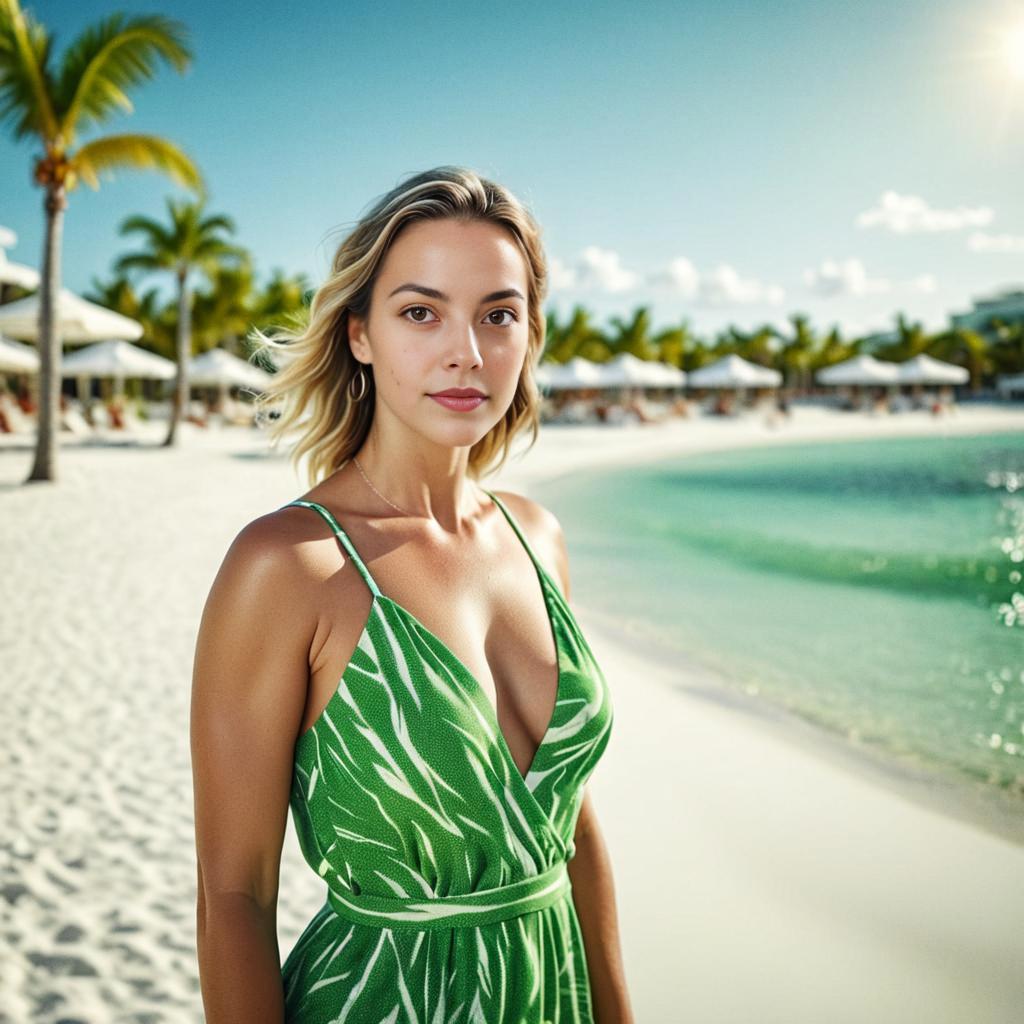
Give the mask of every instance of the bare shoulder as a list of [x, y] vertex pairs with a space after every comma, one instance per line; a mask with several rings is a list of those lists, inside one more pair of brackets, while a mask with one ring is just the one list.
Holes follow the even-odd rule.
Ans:
[[299, 521], [298, 517], [287, 514], [290, 510], [279, 510], [261, 516], [249, 522], [239, 530], [229, 545], [214, 584], [214, 591], [229, 591], [238, 600], [258, 600], [271, 595], [286, 600], [295, 597], [300, 592], [308, 561], [301, 544], [309, 525]]
[[511, 491], [493, 490], [494, 494], [504, 502], [522, 529], [538, 557], [547, 567], [561, 587], [564, 596], [568, 599], [570, 589], [568, 553], [565, 535], [561, 523], [554, 513], [539, 502]]
[[254, 518], [238, 532], [225, 555], [225, 567], [235, 567], [239, 580], [258, 587], [271, 586], [280, 600], [299, 597], [308, 590], [308, 584], [321, 582], [336, 572], [340, 561], [348, 558], [336, 543], [332, 530], [320, 514], [303, 506], [286, 506]]

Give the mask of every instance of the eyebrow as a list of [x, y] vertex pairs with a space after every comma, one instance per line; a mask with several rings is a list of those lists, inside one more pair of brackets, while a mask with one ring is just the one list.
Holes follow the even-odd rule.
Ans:
[[[394, 289], [387, 297], [390, 298], [401, 291], [410, 291], [418, 293], [446, 302], [450, 301], [449, 296], [438, 290], [427, 286], [409, 282]], [[526, 301], [523, 295], [515, 287], [489, 293], [479, 300], [483, 303], [509, 298], [517, 298]]]

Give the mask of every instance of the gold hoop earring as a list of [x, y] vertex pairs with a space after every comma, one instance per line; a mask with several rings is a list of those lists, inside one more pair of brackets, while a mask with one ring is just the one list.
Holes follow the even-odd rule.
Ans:
[[[368, 381], [362, 364], [361, 363], [358, 370], [349, 381], [348, 390], [350, 398], [354, 401], [358, 401], [362, 399], [368, 390]], [[358, 394], [354, 394], [353, 385], [358, 377], [361, 388]]]

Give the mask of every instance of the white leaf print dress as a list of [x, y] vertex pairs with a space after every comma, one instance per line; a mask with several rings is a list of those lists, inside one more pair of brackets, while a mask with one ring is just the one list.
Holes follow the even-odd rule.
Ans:
[[524, 778], [500, 730], [494, 705], [462, 662], [409, 612], [382, 594], [337, 520], [323, 506], [299, 499], [288, 504], [308, 507], [323, 515], [373, 593], [367, 624], [337, 689], [315, 723], [297, 741], [290, 804], [305, 860], [328, 884], [325, 903], [308, 924], [282, 965], [287, 1021], [293, 1024], [571, 1024], [593, 1024], [593, 1009], [583, 943], [567, 869], [584, 786], [608, 743], [613, 716], [608, 685], [567, 603], [502, 501], [487, 492], [506, 516], [536, 567], [558, 653], [557, 698], [551, 722]]

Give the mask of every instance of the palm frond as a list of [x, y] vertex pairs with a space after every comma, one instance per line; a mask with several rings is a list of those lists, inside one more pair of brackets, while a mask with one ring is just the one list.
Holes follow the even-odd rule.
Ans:
[[87, 125], [102, 122], [118, 108], [130, 113], [134, 107], [125, 91], [155, 77], [158, 57], [180, 72], [184, 71], [192, 56], [186, 45], [187, 30], [181, 23], [156, 15], [128, 17], [121, 13], [115, 13], [84, 29], [64, 54], [55, 90], [55, 103], [65, 140], [69, 145], [78, 130]]
[[164, 270], [173, 266], [173, 262], [160, 252], [143, 251], [134, 253], [124, 254], [117, 259], [114, 266], [115, 272], [119, 274], [125, 274], [135, 270], [147, 271]]
[[94, 189], [99, 188], [99, 175], [104, 172], [110, 174], [123, 169], [156, 169], [164, 172], [176, 182], [201, 194], [204, 188], [200, 173], [190, 158], [174, 144], [160, 137], [135, 134], [104, 136], [81, 147], [72, 157], [73, 167], [78, 176]]
[[236, 225], [232, 218], [224, 214], [215, 214], [202, 219], [199, 223], [197, 228], [197, 232], [202, 235], [212, 234], [218, 230], [222, 230], [230, 234], [236, 233]]
[[147, 216], [137, 214], [125, 217], [119, 226], [119, 234], [124, 235], [132, 233], [140, 233], [146, 236], [150, 248], [169, 248], [172, 244], [170, 235], [161, 223]]
[[44, 26], [34, 21], [30, 14], [21, 10], [18, 0], [0, 0], [0, 123], [11, 123], [16, 140], [37, 134], [45, 139], [56, 138], [59, 128], [52, 100], [53, 85], [48, 69], [52, 41]]

